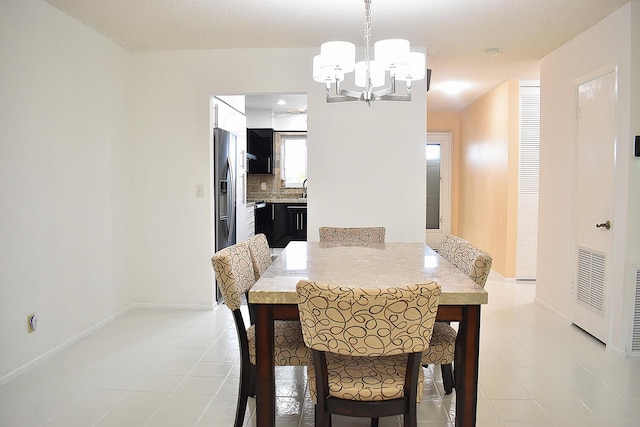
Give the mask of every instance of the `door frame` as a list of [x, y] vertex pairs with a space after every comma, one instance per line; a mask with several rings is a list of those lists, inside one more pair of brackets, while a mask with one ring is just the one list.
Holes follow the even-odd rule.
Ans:
[[[425, 242], [430, 246], [437, 250], [442, 234], [450, 234], [451, 226], [451, 158], [452, 132], [426, 132], [425, 148], [431, 142], [436, 142], [440, 144], [441, 148], [441, 168], [440, 173], [441, 177], [440, 190], [440, 229], [436, 231], [432, 230], [427, 230], [425, 225]], [[426, 157], [425, 159], [425, 169], [426, 167]]]

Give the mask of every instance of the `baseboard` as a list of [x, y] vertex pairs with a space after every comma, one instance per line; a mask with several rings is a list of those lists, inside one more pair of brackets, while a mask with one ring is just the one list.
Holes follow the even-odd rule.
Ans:
[[68, 348], [82, 339], [92, 334], [105, 326], [117, 318], [123, 315], [134, 308], [134, 304], [129, 304], [129, 305], [103, 320], [97, 323], [67, 340], [55, 346], [41, 355], [30, 361], [9, 372], [0, 378], [0, 386], [27, 372], [37, 365], [49, 359], [58, 353]]
[[506, 279], [500, 274], [493, 270], [490, 270], [489, 275], [487, 279], [488, 280], [505, 281]]
[[535, 299], [534, 297], [534, 302], [539, 305], [554, 313], [555, 313], [564, 319], [569, 323], [571, 323], [570, 322], [567, 316], [551, 306], [536, 297]]
[[170, 309], [193, 310], [213, 310], [215, 306], [214, 305], [198, 304], [181, 304], [159, 303], [152, 303], [138, 302], [132, 304], [133, 308], [141, 308], [164, 309]]

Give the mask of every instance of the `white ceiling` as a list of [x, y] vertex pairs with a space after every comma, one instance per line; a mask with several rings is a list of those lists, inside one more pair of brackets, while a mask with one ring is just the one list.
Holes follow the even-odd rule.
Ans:
[[[628, 0], [373, 0], [371, 5], [372, 17], [372, 42], [388, 38], [406, 38], [415, 46], [427, 46], [427, 66], [433, 70], [431, 89], [428, 94], [429, 110], [459, 110], [504, 81], [512, 79], [538, 80], [539, 76], [539, 62], [541, 58], [628, 2]], [[364, 4], [362, 0], [53, 0], [46, 1], [131, 50], [255, 48], [283, 48], [318, 47], [323, 41], [346, 40], [363, 46]], [[457, 96], [448, 96], [439, 88], [442, 83], [453, 80], [470, 82], [472, 87]], [[485, 48], [501, 48], [502, 54], [494, 57], [484, 54]]]

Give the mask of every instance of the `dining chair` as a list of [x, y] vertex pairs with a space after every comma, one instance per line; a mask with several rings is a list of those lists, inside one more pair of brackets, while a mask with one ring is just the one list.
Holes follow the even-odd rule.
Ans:
[[[256, 281], [249, 246], [245, 241], [218, 251], [212, 258], [212, 263], [218, 284], [226, 305], [232, 312], [240, 347], [240, 379], [237, 406], [234, 427], [242, 427], [249, 395], [255, 396], [255, 374], [256, 354], [254, 316], [250, 314], [249, 327], [247, 327], [241, 309], [249, 291]], [[274, 365], [279, 366], [303, 366], [308, 364], [310, 360], [310, 350], [305, 346], [299, 321], [276, 321], [274, 325]], [[247, 302], [248, 312], [253, 313], [253, 306]]]
[[311, 349], [313, 362], [306, 367], [310, 394], [315, 406], [315, 427], [330, 427], [332, 414], [371, 418], [371, 426], [378, 426], [379, 417], [404, 415], [404, 427], [417, 426], [416, 404], [422, 399], [424, 374], [420, 364], [422, 352], [429, 348], [441, 290], [435, 282], [384, 288], [345, 287], [302, 280], [297, 283], [298, 305], [305, 344]]
[[438, 253], [462, 271], [479, 285], [484, 288], [492, 265], [492, 258], [490, 254], [474, 246], [466, 240], [460, 237], [452, 235], [446, 235], [442, 237]]
[[255, 276], [256, 282], [264, 272], [271, 264], [273, 260], [270, 250], [267, 238], [264, 234], [260, 233], [247, 239], [246, 241], [249, 247], [251, 256], [252, 264]]
[[385, 235], [386, 231], [385, 227], [319, 227], [319, 237], [321, 243], [340, 243], [346, 246], [356, 246], [362, 244], [376, 244], [385, 243]]
[[[442, 237], [438, 253], [482, 287], [484, 288], [492, 265], [492, 257], [486, 252], [475, 247], [469, 242], [457, 236], [451, 235], [446, 235]], [[446, 322], [439, 321], [435, 324], [430, 348], [422, 354], [422, 365], [440, 365], [443, 382], [443, 387], [447, 395], [451, 393], [455, 385], [452, 364], [455, 358], [455, 343], [458, 332]]]

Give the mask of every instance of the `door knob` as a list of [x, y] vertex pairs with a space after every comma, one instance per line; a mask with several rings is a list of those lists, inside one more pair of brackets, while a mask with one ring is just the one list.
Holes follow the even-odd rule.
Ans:
[[606, 228], [604, 229], [609, 230], [611, 227], [611, 223], [608, 219], [606, 222], [598, 224], [596, 224], [596, 228]]

